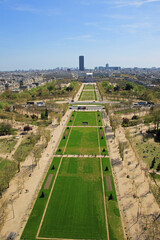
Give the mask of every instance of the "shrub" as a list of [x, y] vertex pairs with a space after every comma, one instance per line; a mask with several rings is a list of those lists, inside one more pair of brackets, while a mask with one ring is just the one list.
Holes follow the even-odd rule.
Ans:
[[129, 123], [129, 119], [127, 118], [123, 118], [122, 125], [122, 127], [128, 127]]
[[106, 171], [110, 170], [108, 168], [108, 166], [106, 166], [105, 171]]
[[54, 164], [51, 169], [52, 170], [54, 170], [55, 169]]
[[108, 200], [113, 200], [113, 196], [112, 193], [111, 193], [108, 198]]
[[135, 114], [132, 118], [132, 120], [137, 120], [138, 118], [137, 114], [136, 116]]
[[44, 192], [42, 192], [40, 196], [40, 198], [44, 198], [45, 196]]
[[32, 126], [31, 128], [28, 124], [27, 126], [24, 126], [24, 131], [28, 131], [32, 130]]

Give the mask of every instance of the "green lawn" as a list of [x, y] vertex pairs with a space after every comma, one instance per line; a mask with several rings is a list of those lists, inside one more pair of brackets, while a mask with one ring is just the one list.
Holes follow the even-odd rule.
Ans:
[[59, 174], [53, 191], [51, 197], [40, 232], [39, 237], [57, 238], [92, 239], [106, 239], [106, 230], [105, 223], [102, 187], [101, 180], [99, 159], [76, 159], [72, 158], [70, 159], [63, 159], [60, 174]]
[[[109, 234], [111, 240], [124, 240], [123, 228], [122, 227], [120, 214], [117, 199], [116, 194], [113, 177], [112, 175], [110, 161], [108, 158], [103, 158], [102, 161], [104, 181], [105, 190], [106, 202], [107, 214], [108, 218]], [[108, 191], [107, 188], [106, 179], [106, 175], [110, 175], [112, 187], [112, 191]], [[113, 200], [108, 200], [108, 198], [110, 195], [111, 193], [113, 197]], [[108, 167], [108, 171], [105, 171], [106, 166]]]
[[79, 112], [73, 112], [68, 122], [68, 126], [72, 126], [74, 121], [74, 126], [83, 126], [85, 125], [81, 123], [83, 122], [88, 122], [88, 126], [102, 126], [102, 122], [101, 113], [99, 112], [94, 111], [90, 112], [92, 111], [87, 112], [81, 111]]
[[85, 126], [81, 123], [84, 122], [88, 122], [88, 126], [97, 126], [97, 116], [98, 116], [97, 112], [93, 111], [95, 112], [77, 112], [76, 118], [74, 124], [74, 126]]
[[[107, 239], [104, 205], [100, 164], [100, 159], [96, 158], [63, 158], [61, 166], [51, 196], [39, 233], [39, 237], [44, 239], [46, 238], [77, 239], [88, 239], [103, 240]], [[99, 154], [98, 135], [99, 135], [101, 154], [108, 155], [107, 147], [106, 143], [104, 130], [102, 126], [101, 112], [82, 112], [73, 112], [67, 125], [72, 124], [66, 127], [56, 153], [59, 154], [83, 154], [89, 155], [90, 154]], [[111, 168], [110, 162], [108, 158], [102, 158], [103, 176], [108, 222], [110, 240], [124, 240], [123, 232], [114, 183]], [[42, 217], [53, 182], [60, 162], [60, 158], [54, 158], [46, 177], [26, 226], [20, 239], [36, 240], [36, 235], [41, 222]], [[54, 174], [48, 190], [43, 189], [49, 174]], [[107, 190], [106, 175], [110, 175], [112, 187], [112, 191]], [[76, 127], [82, 125], [82, 121], [87, 122], [90, 127]], [[111, 192], [113, 196], [113, 200], [107, 200]], [[39, 198], [44, 191], [44, 198]], [[109, 171], [104, 171], [107, 165]], [[64, 153], [64, 148], [67, 142], [67, 146]], [[55, 169], [51, 170], [54, 164]], [[71, 127], [74, 123], [75, 127]], [[105, 148], [105, 152], [103, 152], [103, 148]], [[70, 136], [68, 140], [69, 133]]]
[[[100, 143], [101, 153], [103, 155], [108, 155], [108, 152], [106, 142], [104, 131], [104, 129], [102, 128], [98, 128], [99, 134], [99, 139]], [[103, 137], [101, 133], [101, 131], [103, 133]]]
[[64, 132], [61, 140], [57, 150], [56, 153], [57, 154], [63, 154], [64, 149], [68, 138], [69, 134], [71, 130], [71, 128], [69, 127], [67, 127]]
[[89, 89], [87, 90], [92, 90], [93, 89], [94, 90], [95, 89], [95, 85], [93, 84], [87, 84], [89, 85], [84, 85], [84, 88], [82, 89], [86, 90]]
[[69, 119], [67, 126], [72, 126], [76, 116], [76, 112], [72, 112], [72, 113]]
[[[58, 166], [59, 166], [60, 158], [54, 158], [49, 169], [43, 184], [39, 193], [36, 201], [32, 211], [29, 218], [22, 235], [20, 239], [34, 240], [36, 239], [36, 233], [37, 233], [44, 210], [50, 192], [55, 176]], [[44, 186], [48, 177], [49, 174], [53, 174], [53, 177], [49, 187], [49, 189], [44, 189]], [[40, 198], [42, 191], [44, 192], [45, 196], [44, 198]], [[51, 169], [54, 164], [55, 170], [51, 170]]]
[[79, 99], [79, 101], [96, 100], [97, 100], [96, 92], [94, 91], [83, 91]]
[[99, 154], [98, 143], [97, 128], [93, 128], [89, 127], [85, 128], [85, 127], [77, 127], [73, 128], [72, 129], [71, 134], [69, 139], [65, 153], [66, 154]]

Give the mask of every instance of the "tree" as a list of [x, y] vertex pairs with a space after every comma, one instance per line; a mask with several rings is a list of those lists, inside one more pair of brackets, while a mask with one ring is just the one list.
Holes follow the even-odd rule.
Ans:
[[127, 142], [119, 142], [119, 148], [120, 158], [121, 156], [123, 162], [124, 159], [124, 151], [127, 147], [128, 146]]
[[46, 110], [42, 112], [41, 115], [41, 119], [44, 120], [48, 120], [48, 109], [44, 109]]
[[160, 171], [160, 162], [157, 166], [156, 170], [159, 171]]
[[41, 157], [41, 146], [36, 146], [34, 150], [33, 151], [33, 155], [37, 166], [37, 162], [38, 164], [38, 169], [39, 167], [39, 161]]
[[115, 116], [110, 116], [110, 124], [114, 133], [114, 137], [115, 135], [115, 131], [119, 125], [119, 121], [117, 117]]
[[134, 89], [134, 87], [132, 83], [129, 82], [127, 83], [126, 84], [125, 90], [129, 90], [129, 91], [133, 89]]
[[155, 157], [154, 157], [151, 164], [150, 169], [153, 169], [156, 161]]
[[158, 131], [159, 130], [160, 118], [160, 110], [159, 109], [157, 110], [156, 108], [155, 111], [154, 109], [152, 113], [153, 119], [153, 121], [155, 125], [155, 130]]
[[12, 134], [13, 132], [13, 130], [11, 124], [10, 124], [3, 122], [0, 124], [0, 136]]

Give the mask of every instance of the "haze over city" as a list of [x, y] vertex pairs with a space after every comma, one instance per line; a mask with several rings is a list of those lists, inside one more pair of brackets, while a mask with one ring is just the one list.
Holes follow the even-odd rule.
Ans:
[[0, 20], [1, 24], [0, 29], [0, 50], [1, 54], [0, 65], [0, 71], [20, 69], [46, 69], [59, 67], [78, 67], [78, 55], [85, 55], [85, 68], [94, 68], [95, 66], [104, 65], [109, 62], [111, 66], [132, 67], [159, 67], [160, 47], [159, 49], [160, 35], [159, 23], [160, 21], [160, 0], [139, 0], [113, 1], [105, 0], [101, 1], [97, 0], [70, 0], [66, 1], [58, 0], [53, 1], [49, 0], [44, 1], [32, 0], [0, 0]]

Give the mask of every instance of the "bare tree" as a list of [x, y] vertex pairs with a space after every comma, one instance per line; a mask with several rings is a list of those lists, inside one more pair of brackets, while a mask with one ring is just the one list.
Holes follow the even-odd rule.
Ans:
[[119, 142], [119, 148], [120, 158], [121, 156], [123, 162], [124, 159], [124, 152], [125, 150], [128, 146], [127, 142]]

